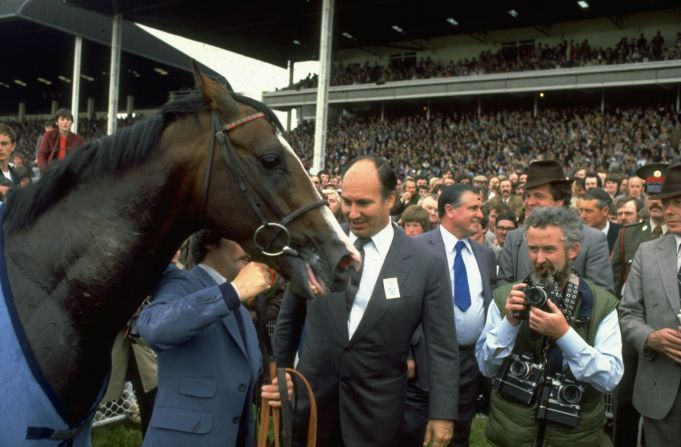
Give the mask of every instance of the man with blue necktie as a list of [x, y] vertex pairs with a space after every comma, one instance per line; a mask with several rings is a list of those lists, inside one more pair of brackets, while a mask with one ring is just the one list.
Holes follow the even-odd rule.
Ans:
[[[452, 291], [459, 355], [460, 370], [458, 416], [455, 422], [455, 435], [452, 444], [457, 447], [468, 446], [471, 425], [474, 416], [482, 378], [475, 357], [475, 344], [484, 327], [486, 310], [492, 298], [492, 293], [496, 279], [496, 265], [494, 251], [470, 239], [470, 236], [477, 232], [482, 218], [482, 203], [479, 191], [473, 186], [465, 184], [457, 184], [444, 189], [438, 200], [438, 211], [441, 224], [438, 228], [417, 238], [418, 242], [424, 244], [437, 256], [447, 262], [449, 269], [448, 282]], [[422, 364], [418, 362], [416, 373], [420, 380], [428, 377], [423, 371], [417, 371]]]

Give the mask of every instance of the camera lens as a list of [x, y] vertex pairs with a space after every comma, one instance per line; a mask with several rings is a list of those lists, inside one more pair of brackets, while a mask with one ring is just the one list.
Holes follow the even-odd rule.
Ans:
[[580, 388], [576, 385], [569, 384], [560, 387], [558, 394], [560, 399], [566, 403], [571, 404], [578, 404], [581, 400], [582, 396], [582, 392]]
[[547, 301], [547, 295], [544, 289], [540, 287], [528, 287], [524, 290], [525, 296], [525, 300], [528, 305], [533, 306], [540, 307], [545, 305]]
[[529, 365], [525, 362], [515, 360], [511, 363], [509, 371], [514, 376], [521, 379], [526, 377], [529, 373]]

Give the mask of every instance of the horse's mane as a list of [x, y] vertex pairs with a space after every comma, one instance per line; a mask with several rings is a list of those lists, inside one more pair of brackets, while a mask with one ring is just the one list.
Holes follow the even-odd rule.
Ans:
[[[200, 94], [192, 94], [187, 97], [167, 103], [162, 108], [160, 112], [129, 127], [123, 128], [113, 134], [83, 145], [71, 153], [63, 160], [52, 164], [41, 176], [39, 181], [25, 188], [11, 191], [5, 206], [4, 219], [10, 231], [30, 225], [43, 213], [56, 203], [79, 182], [85, 179], [95, 177], [103, 173], [126, 169], [136, 166], [143, 162], [155, 146], [166, 126], [180, 117], [208, 109]], [[262, 103], [251, 98], [230, 92], [235, 101], [242, 103], [264, 113], [269, 121], [282, 133], [283, 127], [272, 110]]]

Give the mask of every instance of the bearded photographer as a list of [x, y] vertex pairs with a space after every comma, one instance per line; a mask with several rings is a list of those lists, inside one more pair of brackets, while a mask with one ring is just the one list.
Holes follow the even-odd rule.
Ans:
[[579, 252], [581, 232], [580, 218], [574, 210], [558, 207], [536, 208], [526, 221], [524, 231], [531, 263], [531, 273], [523, 282], [496, 288], [483, 331], [476, 345], [477, 360], [482, 374], [493, 378], [494, 387], [486, 435], [495, 446], [610, 446], [609, 438], [604, 434], [605, 408], [603, 393], [610, 392], [621, 379], [623, 372], [621, 337], [616, 309], [618, 301], [605, 289], [577, 276], [572, 269], [572, 262]]

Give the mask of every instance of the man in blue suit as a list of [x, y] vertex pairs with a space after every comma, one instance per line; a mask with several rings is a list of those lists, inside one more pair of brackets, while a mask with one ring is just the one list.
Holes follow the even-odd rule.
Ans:
[[253, 444], [254, 422], [251, 406], [255, 385], [262, 368], [262, 362], [255, 329], [248, 313], [241, 304], [251, 299], [269, 287], [270, 275], [268, 266], [249, 261], [246, 253], [234, 242], [223, 239], [213, 231], [203, 230], [192, 236], [191, 252], [196, 265], [190, 272], [171, 267], [165, 272], [148, 306], [143, 309], [138, 321], [139, 333], [158, 354], [158, 392], [150, 425], [144, 439], [144, 447], [244, 446]]
[[[455, 422], [454, 439], [450, 446], [463, 447], [468, 446], [471, 426], [476, 409], [478, 396], [481, 391], [482, 380], [475, 356], [475, 344], [484, 327], [486, 310], [492, 299], [492, 293], [496, 279], [496, 256], [492, 250], [469, 238], [480, 229], [480, 222], [483, 217], [481, 197], [478, 189], [470, 185], [458, 184], [444, 189], [438, 200], [440, 227], [415, 239], [448, 265], [449, 274], [446, 281], [454, 307], [456, 338], [451, 343], [458, 342], [460, 375], [459, 384], [458, 416]], [[412, 339], [417, 375], [408, 388], [405, 415], [405, 429], [402, 446], [418, 446], [417, 440], [425, 427], [425, 415], [428, 409], [427, 389], [429, 389], [427, 363], [420, 360], [427, 345], [420, 327]], [[460, 292], [464, 293], [464, 299], [460, 300]]]

